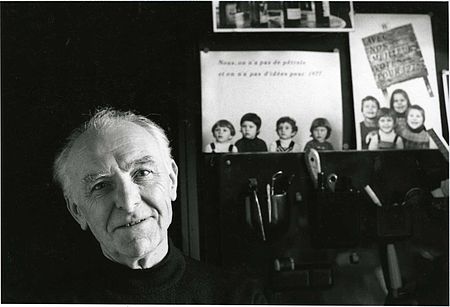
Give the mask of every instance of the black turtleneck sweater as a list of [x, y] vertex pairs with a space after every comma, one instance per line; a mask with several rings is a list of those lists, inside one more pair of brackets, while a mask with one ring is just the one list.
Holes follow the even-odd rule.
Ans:
[[261, 290], [254, 281], [247, 280], [236, 274], [225, 272], [217, 268], [208, 266], [185, 256], [170, 242], [168, 255], [157, 265], [148, 269], [138, 269], [134, 270], [120, 264], [112, 262], [103, 256], [90, 262], [85, 270], [79, 270], [74, 274], [66, 275], [65, 281], [61, 282], [55, 290], [60, 297], [53, 297], [52, 302], [69, 303], [136, 304], [265, 304], [266, 300]]

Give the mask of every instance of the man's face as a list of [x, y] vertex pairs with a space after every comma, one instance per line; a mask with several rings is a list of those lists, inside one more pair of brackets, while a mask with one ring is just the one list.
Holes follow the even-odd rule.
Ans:
[[173, 160], [164, 156], [153, 136], [143, 128], [133, 123], [124, 122], [112, 128], [99, 132], [87, 131], [77, 140], [71, 152], [68, 170], [72, 194], [70, 201], [76, 204], [78, 212], [70, 211], [83, 228], [88, 226], [100, 244], [104, 254], [109, 258], [121, 262], [120, 259], [144, 257], [167, 247], [167, 231], [172, 219], [171, 201], [176, 199], [177, 168]]
[[313, 129], [313, 138], [319, 142], [323, 142], [326, 140], [327, 132], [328, 132], [326, 127], [325, 127], [320, 126]]
[[214, 136], [217, 142], [220, 143], [225, 143], [231, 140], [233, 136], [232, 137], [231, 132], [229, 128], [227, 127], [219, 126], [214, 129]]
[[251, 121], [243, 121], [241, 125], [241, 131], [243, 135], [244, 138], [249, 139], [253, 139], [256, 137], [257, 133], [257, 126]]
[[375, 118], [378, 110], [378, 106], [376, 102], [372, 100], [367, 100], [363, 102], [362, 113], [364, 117], [364, 118], [373, 119]]

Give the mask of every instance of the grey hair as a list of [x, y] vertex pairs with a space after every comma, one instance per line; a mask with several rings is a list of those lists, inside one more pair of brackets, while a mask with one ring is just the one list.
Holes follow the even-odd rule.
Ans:
[[69, 180], [67, 172], [68, 160], [73, 146], [77, 139], [84, 133], [89, 130], [99, 131], [105, 129], [107, 129], [121, 122], [130, 122], [139, 125], [148, 131], [155, 139], [163, 155], [168, 160], [166, 161], [169, 165], [172, 157], [169, 141], [163, 129], [151, 120], [143, 116], [135, 114], [131, 111], [120, 111], [109, 107], [96, 110], [95, 114], [88, 120], [74, 130], [72, 132], [66, 140], [66, 143], [55, 159], [53, 167], [53, 178], [60, 186], [66, 196], [70, 196]]

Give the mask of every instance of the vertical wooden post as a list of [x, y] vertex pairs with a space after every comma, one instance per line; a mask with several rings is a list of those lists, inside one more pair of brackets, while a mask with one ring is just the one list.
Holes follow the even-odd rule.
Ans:
[[200, 261], [199, 223], [198, 201], [197, 190], [197, 177], [196, 152], [195, 133], [192, 125], [190, 121], [185, 119], [180, 122], [179, 161], [179, 190], [180, 194], [182, 238], [183, 252], [191, 257]]

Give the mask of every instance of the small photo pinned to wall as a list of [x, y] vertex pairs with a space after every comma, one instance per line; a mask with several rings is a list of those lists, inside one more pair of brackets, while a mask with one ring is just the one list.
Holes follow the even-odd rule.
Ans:
[[321, 150], [338, 150], [342, 148], [342, 101], [339, 52], [265, 51], [201, 51], [202, 117], [202, 146], [204, 152], [277, 152], [300, 152], [312, 147]]
[[213, 17], [214, 32], [348, 32], [353, 30], [353, 6], [351, 1], [212, 1]]
[[357, 142], [357, 149], [367, 150], [388, 149], [422, 149], [437, 148], [427, 130], [433, 128], [437, 133], [442, 134], [440, 107], [438, 95], [435, 61], [430, 15], [366, 14], [355, 14], [355, 31], [349, 34], [353, 82], [354, 112]]

